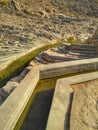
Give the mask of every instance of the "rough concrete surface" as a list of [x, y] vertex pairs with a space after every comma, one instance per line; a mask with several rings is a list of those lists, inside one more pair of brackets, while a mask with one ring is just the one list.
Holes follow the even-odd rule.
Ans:
[[58, 80], [55, 91], [53, 98], [53, 99], [50, 112], [48, 119], [46, 130], [65, 130], [63, 129], [67, 130], [69, 127], [69, 116], [71, 107], [72, 93], [72, 89], [68, 86], [66, 86], [64, 82], [62, 82], [59, 80]]
[[[46, 130], [85, 130], [95, 130], [95, 128], [98, 129], [98, 72], [93, 72], [91, 73], [83, 74], [69, 77], [60, 79], [57, 81], [56, 88], [54, 94], [52, 103], [49, 116], [48, 119]], [[71, 92], [74, 92], [74, 94], [73, 93], [71, 97]], [[73, 91], [70, 89], [74, 87]], [[73, 94], [74, 96], [74, 98], [73, 99]], [[81, 88], [79, 89], [76, 88]], [[82, 125], [81, 123], [82, 121]]]
[[81, 85], [81, 87], [74, 92], [72, 107], [71, 112], [70, 129], [71, 130], [98, 130], [98, 80], [94, 81], [91, 81]]
[[34, 67], [26, 76], [22, 82], [20, 84], [7, 99], [1, 106], [0, 109], [0, 130], [13, 130], [16, 124], [25, 108], [34, 90], [36, 86], [38, 81], [39, 81], [39, 72], [38, 68]]
[[66, 62], [56, 63], [47, 65], [41, 66], [40, 71], [40, 78], [46, 78], [58, 76], [68, 74], [70, 74], [82, 72], [94, 70], [97, 70], [98, 68], [98, 58], [93, 58], [89, 59], [86, 59], [74, 61]]

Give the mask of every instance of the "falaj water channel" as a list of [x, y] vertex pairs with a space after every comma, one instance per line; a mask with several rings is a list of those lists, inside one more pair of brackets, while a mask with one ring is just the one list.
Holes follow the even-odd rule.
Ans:
[[[44, 129], [51, 130], [69, 130], [69, 128], [72, 128], [70, 123], [73, 121], [69, 119], [74, 119], [74, 115], [72, 113], [73, 109], [71, 110], [71, 106], [72, 104], [72, 109], [73, 107], [74, 100], [71, 99], [75, 99], [74, 95], [76, 92], [80, 87], [81, 83], [86, 84], [84, 83], [89, 82], [94, 80], [98, 80], [98, 60], [97, 56], [96, 47], [93, 45], [89, 45], [65, 44], [62, 47], [58, 47], [47, 51], [41, 54], [35, 58], [35, 60], [30, 63], [31, 69], [25, 76], [24, 78], [15, 89], [7, 98], [1, 106], [0, 109], [0, 130], [5, 129], [10, 130], [12, 129], [17, 130], [21, 129], [22, 130], [46, 130]], [[93, 83], [96, 88], [96, 93], [93, 97], [91, 94], [91, 100], [95, 102], [94, 108], [92, 109], [94, 114], [95, 115], [96, 115], [92, 122], [95, 125], [91, 127], [89, 123], [86, 127], [83, 124], [83, 129], [86, 128], [91, 128], [91, 130], [93, 130], [98, 127], [97, 126], [95, 120], [97, 120], [96, 106], [97, 106], [97, 92], [98, 87], [96, 87], [97, 85], [97, 81]], [[58, 60], [54, 53], [58, 54], [59, 59]], [[48, 55], [50, 54], [48, 53], [52, 51], [53, 51], [52, 55]], [[81, 126], [81, 124], [76, 124], [78, 125], [73, 127]], [[80, 122], [81, 122], [82, 118], [79, 118]], [[69, 96], [72, 94], [73, 92], [73, 96]], [[84, 97], [84, 101], [85, 99], [87, 97]], [[65, 61], [64, 58], [64, 54], [65, 56]], [[91, 86], [92, 90], [94, 89]], [[53, 62], [53, 58], [55, 59]], [[63, 62], [60, 61], [63, 60]], [[84, 85], [81, 86], [83, 87]], [[85, 105], [84, 108], [85, 110]], [[94, 92], [95, 93], [95, 89]]]
[[98, 130], [98, 0], [30, 0], [0, 0], [0, 130]]
[[51, 104], [54, 91], [55, 83], [56, 83], [56, 79], [52, 80], [54, 79], [49, 80], [51, 79], [47, 80], [39, 81], [39, 82], [36, 88], [34, 93], [35, 93], [31, 104], [30, 109], [23, 124], [22, 125], [21, 130], [27, 130], [31, 129], [34, 130], [32, 129], [36, 130], [34, 129], [38, 130], [36, 129], [40, 130], [44, 130], [46, 128], [46, 124], [48, 119], [49, 112]]

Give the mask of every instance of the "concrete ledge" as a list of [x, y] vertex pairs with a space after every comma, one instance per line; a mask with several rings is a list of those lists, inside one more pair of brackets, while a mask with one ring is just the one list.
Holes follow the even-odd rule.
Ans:
[[68, 62], [56, 63], [48, 65], [42, 66], [40, 69], [40, 77], [41, 79], [53, 77], [63, 75], [71, 74], [75, 73], [88, 71], [93, 70], [98, 70], [98, 58], [93, 58], [91, 59], [77, 60]]
[[[98, 79], [96, 80], [94, 80], [80, 84], [76, 84], [75, 86], [71, 86], [75, 88], [74, 90], [75, 90], [74, 92], [72, 105], [70, 115], [70, 130], [98, 130]], [[77, 88], [78, 86], [78, 90]]]
[[52, 102], [52, 104], [49, 116], [46, 130], [66, 130], [68, 129], [69, 119], [68, 121], [70, 109], [70, 105], [72, 98], [72, 89], [69, 87], [65, 85], [65, 83], [60, 80], [58, 80], [57, 83], [54, 95]]
[[22, 82], [20, 83], [19, 87], [16, 88], [13, 92], [2, 105], [0, 108], [0, 130], [13, 130], [18, 120], [25, 108], [35, 88], [39, 80], [39, 72], [38, 68], [34, 67], [26, 76]]
[[46, 130], [68, 130], [69, 126], [68, 126], [70, 123], [70, 115], [72, 100], [72, 90], [70, 86], [80, 83], [82, 83], [97, 79], [98, 79], [98, 72], [91, 72], [93, 73], [83, 74], [79, 75], [66, 78], [59, 79], [57, 82], [56, 87], [53, 98], [53, 101], [51, 106], [50, 113], [48, 119]]
[[95, 44], [76, 44], [70, 43], [72, 44], [66, 44], [65, 42], [64, 46], [65, 44], [65, 48], [70, 47], [68, 48], [76, 51], [77, 50], [81, 52], [81, 51], [88, 52], [95, 52], [96, 47]]
[[[40, 69], [40, 73], [39, 75], [39, 70], [37, 67], [33, 67], [33, 68], [26, 76], [20, 84], [7, 99], [2, 105], [0, 108], [0, 130], [13, 130], [15, 126], [26, 106], [37, 84], [39, 80], [39, 79], [52, 77], [57, 76], [74, 73], [79, 72], [81, 72], [91, 70], [97, 70], [98, 68], [98, 58], [93, 58], [95, 59], [90, 59], [82, 60], [67, 62], [57, 63], [49, 65], [42, 66]], [[72, 98], [72, 90], [69, 86], [72, 84], [74, 84], [84, 82], [98, 78], [98, 72], [93, 72], [95, 73], [80, 75], [74, 76], [67, 78], [62, 79], [57, 82], [56, 88], [54, 96], [52, 105], [53, 107], [53, 116], [51, 116], [52, 106], [51, 109], [49, 119], [48, 118], [47, 130], [52, 129], [50, 130], [63, 130], [69, 126], [65, 125], [68, 124], [68, 117], [70, 105]], [[57, 109], [55, 112], [55, 108], [57, 105]], [[55, 127], [51, 124], [53, 124], [54, 121]], [[56, 101], [56, 105], [54, 104]], [[51, 118], [53, 119], [51, 122]], [[57, 125], [61, 124], [60, 125], [60, 126]], [[57, 97], [56, 99], [54, 98]], [[49, 125], [49, 129], [48, 127]]]

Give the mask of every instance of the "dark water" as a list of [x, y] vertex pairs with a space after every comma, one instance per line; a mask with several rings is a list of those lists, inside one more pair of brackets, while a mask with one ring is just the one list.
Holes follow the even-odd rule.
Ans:
[[24, 122], [21, 128], [21, 130], [45, 130], [46, 126], [47, 120], [48, 117], [51, 104], [54, 91], [53, 88], [52, 90], [42, 91], [44, 92], [37, 93], [34, 99], [30, 109]]

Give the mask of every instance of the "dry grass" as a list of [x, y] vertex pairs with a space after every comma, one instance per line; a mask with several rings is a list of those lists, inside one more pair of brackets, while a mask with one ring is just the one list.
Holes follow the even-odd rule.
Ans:
[[75, 36], [71, 36], [66, 40], [71, 41], [72, 41], [76, 40]]
[[0, 3], [6, 6], [8, 6], [9, 2], [8, 0], [0, 0]]
[[94, 44], [94, 41], [90, 38], [89, 37], [86, 41], [87, 44]]
[[62, 42], [58, 42], [54, 44], [49, 44], [45, 45], [42, 47], [36, 49], [25, 55], [21, 57], [16, 60], [15, 60], [7, 66], [7, 67], [0, 71], [0, 87], [2, 87], [5, 83], [7, 81], [12, 77], [19, 74], [23, 69], [23, 68], [27, 66], [30, 61], [37, 55], [43, 51], [47, 50], [48, 49], [62, 44]]

